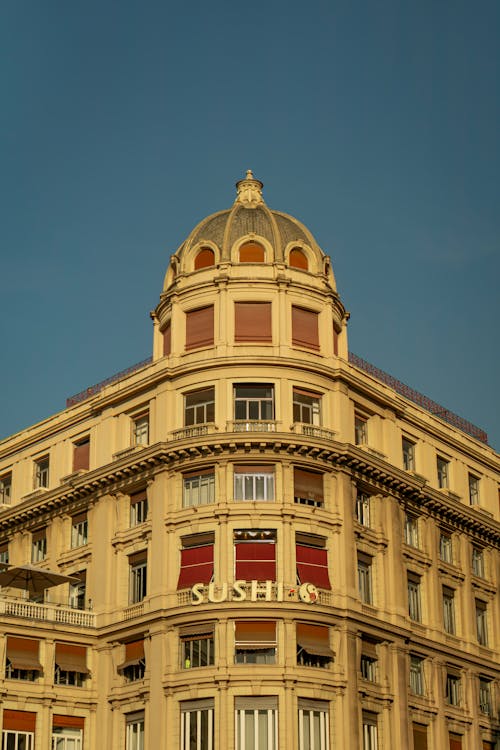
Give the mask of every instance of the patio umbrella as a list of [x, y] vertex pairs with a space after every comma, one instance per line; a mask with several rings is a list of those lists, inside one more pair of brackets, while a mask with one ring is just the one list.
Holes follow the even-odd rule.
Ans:
[[6, 570], [0, 572], [0, 586], [5, 587], [11, 587], [25, 590], [32, 594], [41, 594], [45, 589], [56, 586], [66, 582], [78, 582], [77, 578], [61, 574], [57, 571], [53, 571], [43, 568], [26, 564], [28, 565], [17, 566], [11, 567]]

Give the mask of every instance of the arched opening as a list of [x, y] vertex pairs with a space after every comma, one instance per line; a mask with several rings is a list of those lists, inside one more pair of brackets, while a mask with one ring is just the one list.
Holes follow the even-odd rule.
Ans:
[[240, 248], [239, 253], [239, 258], [240, 262], [264, 263], [265, 259], [265, 254], [264, 247], [258, 243], [253, 241], [245, 242]]
[[308, 261], [306, 256], [302, 249], [295, 247], [290, 251], [289, 256], [289, 266], [305, 270], [308, 270]]
[[203, 268], [210, 267], [215, 265], [215, 253], [211, 248], [207, 247], [203, 247], [197, 254], [194, 263], [194, 270], [198, 270]]

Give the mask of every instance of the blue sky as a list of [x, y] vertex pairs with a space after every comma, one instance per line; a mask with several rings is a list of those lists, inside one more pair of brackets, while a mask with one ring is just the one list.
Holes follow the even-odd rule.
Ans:
[[150, 355], [152, 338], [149, 312], [157, 303], [168, 258], [202, 217], [233, 204], [235, 183], [249, 167], [264, 183], [267, 204], [302, 219], [332, 259], [340, 294], [350, 314], [350, 349], [486, 430], [494, 447], [499, 448], [498, 359], [499, 190], [500, 58], [498, 47], [500, 5], [497, 1], [425, 0], [418, 2], [288, 2], [206, 3], [8, 0], [0, 6], [0, 330], [0, 438], [63, 409], [66, 397]]

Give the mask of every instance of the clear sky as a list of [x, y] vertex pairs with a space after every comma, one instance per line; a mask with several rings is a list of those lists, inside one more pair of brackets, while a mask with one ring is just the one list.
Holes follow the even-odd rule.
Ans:
[[235, 183], [249, 167], [265, 183], [264, 194], [268, 206], [295, 215], [307, 225], [332, 259], [340, 295], [351, 314], [349, 349], [485, 429], [497, 450], [500, 446], [498, 387], [500, 102], [499, 0], [421, 0], [417, 3], [392, 0], [205, 2], [6, 0], [0, 4], [0, 438], [64, 409], [65, 398], [150, 355], [152, 334], [149, 312], [157, 304], [168, 259], [200, 218], [233, 204]]

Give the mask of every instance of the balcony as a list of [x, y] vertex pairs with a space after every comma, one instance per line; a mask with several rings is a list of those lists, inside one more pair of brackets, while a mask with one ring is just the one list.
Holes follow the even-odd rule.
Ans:
[[172, 432], [172, 440], [178, 440], [202, 437], [216, 432], [217, 428], [215, 424], [211, 423], [203, 423], [205, 424], [194, 425], [183, 428]]
[[305, 436], [323, 440], [327, 440], [331, 441], [335, 440], [336, 431], [331, 430], [307, 423], [294, 423], [292, 426], [292, 430], [297, 433]]
[[240, 433], [243, 432], [260, 432], [262, 433], [277, 432], [279, 423], [274, 420], [235, 420], [227, 423], [227, 431]]
[[92, 628], [96, 626], [96, 616], [94, 612], [76, 609], [69, 607], [53, 603], [39, 603], [20, 598], [0, 596], [0, 618], [6, 616], [75, 626], [79, 627]]

